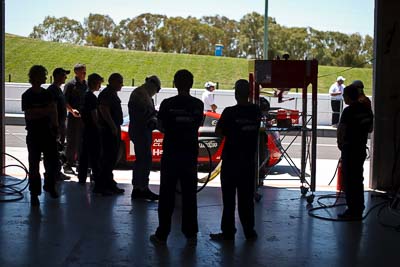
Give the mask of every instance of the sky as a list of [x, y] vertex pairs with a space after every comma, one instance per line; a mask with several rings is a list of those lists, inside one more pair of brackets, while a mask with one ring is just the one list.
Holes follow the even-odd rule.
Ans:
[[[121, 19], [132, 18], [143, 13], [161, 14], [169, 17], [176, 16], [186, 17], [191, 16], [196, 17], [220, 15], [238, 21], [246, 14], [254, 11], [260, 14], [264, 14], [266, 0], [203, 0], [199, 1], [179, 0], [72, 0], [66, 1], [48, 0], [5, 0], [5, 32], [27, 37], [32, 31], [33, 27], [43, 22], [45, 16], [66, 17], [79, 21], [83, 24], [84, 18], [91, 13], [97, 13], [110, 16], [117, 25]], [[355, 33], [373, 36], [374, 28], [374, 0], [268, 0], [268, 16], [276, 19], [277, 23], [290, 27], [311, 27], [318, 30], [327, 31], [337, 31], [348, 34]]]

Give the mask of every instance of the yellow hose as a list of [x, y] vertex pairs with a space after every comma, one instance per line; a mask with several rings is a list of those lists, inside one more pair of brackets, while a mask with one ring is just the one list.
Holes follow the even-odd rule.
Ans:
[[201, 183], [203, 183], [208, 182], [212, 180], [217, 176], [219, 175], [221, 169], [222, 161], [223, 160], [221, 160], [211, 173], [210, 176], [210, 178], [208, 174], [201, 178], [198, 178], [198, 182]]

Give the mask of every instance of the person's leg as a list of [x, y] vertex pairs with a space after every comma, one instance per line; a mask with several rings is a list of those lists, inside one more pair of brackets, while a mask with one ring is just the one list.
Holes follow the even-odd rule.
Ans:
[[118, 194], [122, 194], [125, 190], [117, 187], [117, 184], [113, 178], [113, 170], [115, 166], [118, 156], [120, 140], [120, 132], [117, 133], [117, 136], [114, 136], [109, 129], [103, 129], [101, 134], [102, 150], [102, 154], [100, 162], [101, 162], [101, 178], [99, 178], [104, 180], [106, 190]]
[[112, 147], [110, 139], [113, 136], [109, 132], [108, 130], [104, 129], [101, 133], [101, 143], [102, 151], [100, 161], [101, 178], [104, 182], [107, 189], [111, 189], [109, 188], [112, 183], [112, 173], [113, 167], [110, 163], [112, 159], [110, 159], [112, 151]]
[[73, 117], [71, 115], [67, 120], [66, 141], [67, 139], [66, 150], [66, 162], [65, 166], [72, 167], [75, 161], [76, 145], [77, 140], [76, 139], [76, 121], [78, 120]]
[[340, 115], [340, 100], [331, 100], [332, 114], [332, 125], [336, 125], [339, 121]]
[[92, 137], [89, 132], [85, 129], [83, 129], [79, 155], [78, 177], [79, 183], [84, 184], [86, 183], [88, 168], [89, 154], [89, 144], [90, 140]]
[[151, 150], [152, 140], [152, 132], [147, 129], [143, 128], [133, 128], [132, 133], [132, 141], [134, 144], [135, 155], [136, 157], [132, 174], [132, 183], [134, 187], [143, 190], [147, 188], [149, 183], [149, 176], [152, 164], [152, 154]]
[[157, 229], [155, 234], [157, 238], [161, 240], [166, 241], [171, 229], [171, 218], [173, 213], [175, 201], [175, 193], [178, 173], [177, 173], [175, 168], [172, 167], [173, 162], [169, 161], [167, 159], [163, 158], [161, 162], [160, 190], [160, 196], [158, 204], [158, 211], [159, 225]]
[[221, 222], [221, 229], [223, 234], [227, 237], [232, 237], [236, 234], [235, 219], [235, 198], [236, 194], [235, 175], [235, 171], [236, 167], [225, 160], [222, 162], [221, 171], [221, 185], [223, 201], [223, 212]]
[[237, 182], [238, 185], [237, 189], [238, 193], [238, 210], [239, 216], [243, 229], [246, 238], [248, 239], [256, 237], [256, 233], [254, 229], [254, 186], [255, 172], [254, 165], [250, 164], [247, 166], [243, 166], [237, 177], [238, 181]]
[[91, 138], [89, 139], [88, 146], [88, 150], [89, 164], [92, 170], [93, 177], [95, 184], [95, 189], [100, 192], [104, 190], [104, 182], [101, 178], [100, 173], [100, 155], [101, 151], [100, 147], [101, 145], [100, 140], [99, 133], [97, 130], [93, 130], [89, 134]]
[[43, 189], [50, 194], [53, 198], [57, 198], [58, 194], [55, 188], [55, 181], [59, 174], [59, 169], [57, 145], [56, 136], [52, 136], [51, 134], [47, 134], [42, 136], [41, 143], [42, 148], [43, 146], [44, 165], [46, 173], [44, 180], [44, 184]]
[[345, 185], [346, 193], [346, 203], [350, 212], [359, 215], [361, 215], [364, 209], [364, 202], [363, 171], [363, 165], [366, 157], [365, 153], [359, 152], [361, 153], [355, 153], [348, 157], [348, 160], [345, 160], [343, 171], [344, 177], [346, 181]]
[[36, 197], [41, 194], [41, 184], [40, 167], [40, 163], [41, 151], [39, 142], [37, 137], [29, 133], [28, 134], [26, 138], [26, 142], [28, 151], [29, 173], [29, 190], [31, 194], [31, 195]]
[[197, 158], [195, 162], [189, 163], [183, 163], [180, 175], [180, 180], [182, 195], [182, 231], [184, 235], [188, 238], [192, 238], [196, 236], [198, 231], [197, 208]]

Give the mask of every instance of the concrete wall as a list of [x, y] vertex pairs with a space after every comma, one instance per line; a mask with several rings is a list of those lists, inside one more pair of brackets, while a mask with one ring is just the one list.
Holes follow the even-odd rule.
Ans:
[[[20, 101], [21, 103], [20, 97], [23, 92], [31, 86], [29, 84], [21, 83], [6, 83], [6, 88], [5, 95], [6, 101], [5, 108], [7, 114], [22, 114]], [[331, 114], [330, 99], [328, 94], [320, 94], [318, 97], [318, 118], [317, 125], [331, 125]], [[271, 97], [266, 97], [270, 102], [272, 107], [280, 107], [284, 108], [302, 110], [301, 93], [290, 93], [284, 97], [293, 98], [295, 99], [293, 100], [282, 103], [277, 103], [277, 98]], [[218, 108], [217, 112], [221, 112], [225, 107], [233, 105], [236, 103], [234, 97], [233, 90], [215, 90], [215, 98]], [[121, 99], [124, 115], [128, 115], [127, 105], [130, 94], [135, 87], [124, 86], [119, 95]], [[154, 96], [155, 104], [159, 105], [163, 99], [173, 96], [177, 93], [176, 89], [170, 88], [163, 88], [158, 95]], [[204, 89], [192, 89], [190, 94], [201, 99]], [[309, 95], [308, 102], [308, 110], [311, 111], [311, 95]], [[48, 85], [44, 85], [46, 89]]]

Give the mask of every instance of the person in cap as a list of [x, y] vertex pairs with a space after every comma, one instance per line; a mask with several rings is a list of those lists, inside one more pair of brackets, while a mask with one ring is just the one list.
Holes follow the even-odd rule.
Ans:
[[62, 91], [61, 87], [65, 82], [70, 71], [59, 67], [54, 69], [53, 74], [53, 83], [46, 89], [51, 93], [56, 104], [58, 117], [58, 128], [57, 135], [58, 133], [57, 139], [59, 147], [58, 151], [59, 157], [58, 165], [57, 170], [58, 168], [58, 173], [57, 180], [69, 180], [70, 177], [61, 172], [61, 153], [64, 148], [65, 143], [66, 127], [66, 121], [67, 113], [66, 106], [65, 97]]
[[83, 123], [82, 142], [79, 156], [78, 179], [80, 184], [85, 184], [87, 179], [88, 167], [90, 166], [95, 184], [93, 192], [103, 194], [105, 195], [112, 192], [106, 192], [104, 181], [100, 179], [100, 164], [99, 162], [101, 150], [100, 134], [97, 107], [97, 98], [94, 93], [99, 90], [104, 79], [98, 73], [93, 73], [88, 76], [88, 86], [89, 90], [85, 93], [82, 103], [81, 110], [81, 116]]
[[332, 126], [337, 127], [339, 120], [342, 107], [342, 96], [345, 86], [344, 84], [345, 78], [341, 76], [338, 76], [335, 83], [333, 83], [329, 89], [329, 92], [331, 100], [332, 116], [332, 120], [331, 122]]
[[371, 108], [360, 102], [360, 89], [353, 84], [344, 88], [343, 99], [348, 106], [343, 110], [337, 132], [337, 143], [341, 153], [342, 169], [344, 188], [347, 208], [343, 213], [338, 214], [338, 218], [346, 220], [361, 220], [364, 208], [363, 173], [363, 166], [366, 158], [366, 154], [368, 135], [372, 128], [373, 122], [373, 114]]
[[64, 87], [64, 92], [66, 103], [66, 108], [68, 112], [67, 121], [67, 128], [66, 137], [67, 141], [66, 148], [66, 162], [64, 166], [64, 172], [70, 174], [74, 174], [74, 171], [72, 170], [72, 166], [76, 165], [76, 161], [78, 157], [79, 149], [81, 143], [81, 139], [82, 129], [83, 126], [80, 114], [80, 110], [82, 102], [83, 97], [87, 89], [87, 85], [85, 80], [86, 74], [86, 65], [79, 63], [74, 66], [74, 71], [75, 75], [74, 79], [68, 82]]
[[216, 84], [210, 81], [209, 81], [204, 84], [205, 90], [202, 95], [202, 100], [204, 104], [204, 111], [211, 112], [216, 112], [217, 108], [217, 105], [215, 104], [214, 95], [213, 91], [214, 92]]
[[257, 238], [257, 234], [254, 228], [254, 203], [256, 159], [256, 155], [261, 117], [261, 112], [259, 106], [248, 101], [250, 91], [249, 81], [240, 78], [235, 84], [235, 97], [237, 105], [225, 108], [217, 124], [215, 131], [217, 135], [225, 138], [225, 144], [222, 153], [221, 180], [221, 185], [223, 205], [223, 212], [221, 222], [221, 233], [210, 234], [211, 240], [218, 241], [234, 241], [236, 231], [235, 222], [235, 209], [236, 191], [238, 202], [238, 211], [244, 234], [247, 240], [253, 240]]
[[46, 82], [47, 69], [41, 65], [35, 65], [30, 68], [28, 76], [32, 87], [26, 90], [21, 97], [21, 106], [24, 113], [27, 133], [26, 142], [28, 151], [29, 171], [29, 189], [31, 196], [31, 206], [39, 206], [40, 204], [38, 197], [41, 193], [41, 186], [40, 165], [41, 155], [43, 152], [44, 160], [44, 165], [46, 173], [44, 180], [43, 190], [49, 193], [52, 198], [58, 198], [58, 194], [55, 187], [55, 181], [58, 174], [57, 165], [58, 157], [56, 140], [58, 127], [57, 117], [57, 108], [53, 97], [49, 91], [40, 86]]
[[[113, 175], [114, 168], [117, 162], [121, 139], [121, 130], [120, 128], [123, 122], [123, 114], [121, 106], [121, 101], [117, 93], [122, 89], [123, 83], [123, 76], [118, 73], [114, 73], [109, 76], [107, 87], [101, 91], [98, 97], [98, 110], [99, 124], [101, 139], [100, 137], [102, 152], [100, 158], [100, 178], [103, 184], [101, 189], [104, 190], [105, 194], [123, 194], [125, 190], [118, 187]], [[95, 178], [95, 183], [99, 179]]]
[[201, 100], [190, 95], [190, 90], [193, 84], [193, 74], [185, 69], [177, 71], [174, 76], [174, 83], [178, 91], [178, 95], [162, 100], [158, 114], [159, 128], [164, 134], [163, 151], [161, 162], [160, 187], [160, 197], [158, 205], [158, 211], [159, 225], [155, 233], [149, 237], [154, 244], [165, 244], [169, 235], [171, 228], [171, 219], [175, 204], [176, 187], [178, 180], [180, 183], [182, 202], [182, 224], [181, 229], [189, 244], [194, 244], [197, 240], [198, 225], [197, 214], [197, 168], [199, 148], [198, 139], [198, 131], [203, 119], [203, 114], [204, 106]]
[[138, 87], [131, 93], [128, 104], [130, 124], [129, 125], [129, 136], [134, 145], [136, 159], [133, 167], [132, 176], [132, 181], [133, 189], [131, 195], [131, 199], [139, 199], [158, 200], [159, 196], [149, 189], [149, 177], [152, 164], [152, 133], [157, 127], [157, 114], [152, 97], [160, 91], [161, 87], [160, 79], [157, 76], [153, 75], [145, 78], [145, 83]]

